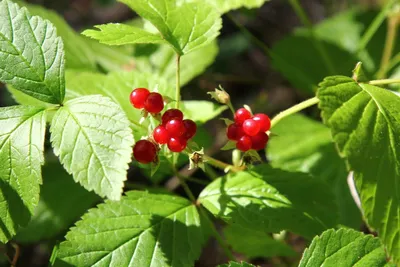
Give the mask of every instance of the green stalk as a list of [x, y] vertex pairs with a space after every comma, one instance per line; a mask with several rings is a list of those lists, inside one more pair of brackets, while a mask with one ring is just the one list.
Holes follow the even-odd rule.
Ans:
[[177, 53], [176, 62], [176, 86], [175, 97], [176, 103], [175, 107], [178, 109], [179, 109], [180, 99], [181, 95], [180, 97], [180, 57], [182, 57], [178, 54]]
[[372, 80], [368, 82], [369, 84], [374, 85], [384, 85], [389, 84], [400, 83], [400, 79], [381, 79], [379, 80]]

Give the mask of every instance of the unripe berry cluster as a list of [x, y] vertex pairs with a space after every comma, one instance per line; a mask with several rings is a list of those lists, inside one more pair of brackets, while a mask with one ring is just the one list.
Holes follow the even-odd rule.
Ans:
[[268, 136], [266, 133], [270, 128], [271, 124], [270, 119], [267, 115], [260, 113], [253, 116], [251, 114], [248, 110], [244, 108], [239, 108], [235, 113], [234, 118], [235, 122], [229, 125], [227, 129], [227, 136], [229, 140], [236, 142], [236, 148], [244, 152], [251, 149], [258, 150], [264, 149], [268, 141]]
[[[188, 140], [192, 138], [196, 133], [197, 127], [194, 121], [187, 119], [183, 119], [183, 113], [178, 109], [169, 109], [161, 116], [161, 124], [155, 128], [152, 134], [152, 140], [141, 140], [136, 143], [133, 150], [135, 159], [139, 162], [146, 164], [147, 163], [155, 162], [159, 149], [158, 145], [162, 145], [166, 144], [170, 151], [175, 152], [181, 152], [186, 148]], [[148, 89], [144, 88], [138, 88], [133, 90], [130, 96], [130, 101], [133, 106], [138, 109], [143, 109], [147, 112], [153, 114], [160, 113], [164, 107], [164, 102], [161, 94], [154, 92], [150, 93]]]

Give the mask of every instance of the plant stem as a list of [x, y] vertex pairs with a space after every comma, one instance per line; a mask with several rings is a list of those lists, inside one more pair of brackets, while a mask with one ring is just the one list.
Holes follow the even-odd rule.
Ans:
[[233, 113], [234, 116], [235, 114], [235, 110], [230, 100], [229, 103], [227, 105], [232, 113]]
[[20, 249], [18, 245], [19, 244], [13, 243], [11, 243], [12, 247], [15, 249], [15, 253], [12, 261], [11, 266], [14, 267], [17, 265], [17, 262], [19, 258], [20, 254]]
[[208, 163], [220, 169], [224, 170], [228, 168], [229, 168], [230, 171], [235, 172], [239, 172], [245, 169], [243, 168], [245, 167], [237, 167], [226, 163], [211, 157], [206, 155], [204, 155], [203, 158]]
[[175, 107], [178, 109], [179, 109], [180, 99], [181, 95], [180, 97], [180, 57], [182, 57], [178, 54], [177, 53], [176, 60], [176, 86], [175, 97], [176, 103]]
[[381, 61], [380, 69], [378, 71], [376, 76], [379, 80], [385, 77], [389, 67], [390, 61], [392, 55], [395, 42], [400, 19], [399, 18], [397, 14], [394, 15], [389, 17], [388, 20], [388, 28], [387, 33], [383, 55]]
[[368, 82], [369, 84], [374, 85], [383, 85], [387, 84], [400, 83], [400, 79], [381, 79], [379, 80], [372, 80]]
[[331, 74], [335, 74], [336, 72], [334, 66], [331, 61], [326, 51], [324, 46], [321, 41], [316, 38], [314, 30], [313, 25], [304, 10], [300, 4], [298, 0], [289, 0], [289, 2], [297, 15], [300, 19], [302, 23], [303, 24], [309, 29], [313, 44], [322, 58], [325, 64], [327, 69]]
[[194, 195], [190, 189], [182, 175], [180, 175], [178, 170], [176, 168], [174, 163], [173, 168], [174, 172], [176, 176], [179, 180], [185, 192], [191, 201], [194, 203], [196, 202], [196, 197], [195, 199]]
[[306, 100], [296, 105], [292, 106], [292, 107], [281, 112], [274, 117], [271, 121], [271, 128], [275, 126], [280, 120], [288, 116], [298, 112], [300, 111], [316, 104], [320, 101], [319, 100], [317, 97], [313, 97], [313, 98]]
[[196, 178], [183, 175], [178, 172], [176, 175], [178, 178], [181, 178], [188, 181], [203, 185], [208, 185], [209, 183], [209, 182]]
[[400, 52], [398, 53], [393, 57], [389, 63], [388, 69], [387, 70], [389, 71], [395, 67], [400, 63]]
[[235, 259], [234, 255], [233, 254], [230, 250], [228, 245], [225, 241], [220, 235], [214, 224], [210, 218], [209, 217], [207, 213], [202, 206], [199, 206], [199, 210], [205, 220], [206, 220], [210, 227], [212, 231], [215, 238], [220, 245], [224, 251], [229, 260], [234, 261]]
[[392, 6], [394, 2], [394, 0], [389, 0], [372, 22], [365, 33], [362, 37], [358, 46], [357, 51], [358, 53], [365, 49], [365, 48], [371, 39], [385, 19]]

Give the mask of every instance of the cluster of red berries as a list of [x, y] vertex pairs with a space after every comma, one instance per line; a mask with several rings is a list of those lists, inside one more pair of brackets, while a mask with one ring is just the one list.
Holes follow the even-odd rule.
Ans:
[[[153, 138], [150, 140], [141, 140], [136, 143], [133, 150], [134, 156], [137, 161], [145, 164], [155, 162], [157, 153], [159, 150], [159, 145], [167, 144], [170, 151], [175, 152], [181, 152], [186, 148], [188, 140], [192, 138], [196, 133], [197, 127], [194, 121], [187, 119], [183, 119], [183, 113], [178, 109], [169, 109], [161, 116], [161, 124], [154, 129], [153, 134]], [[143, 109], [149, 113], [156, 114], [162, 111], [164, 107], [164, 103], [162, 95], [156, 92], [149, 92], [149, 90], [145, 88], [138, 88], [133, 90], [130, 96], [131, 104], [138, 109]]]
[[227, 129], [227, 136], [229, 140], [236, 141], [236, 148], [244, 152], [251, 149], [258, 150], [264, 149], [267, 143], [269, 138], [266, 132], [270, 129], [271, 125], [270, 119], [267, 115], [260, 113], [253, 116], [251, 114], [248, 110], [244, 108], [239, 108], [235, 113], [234, 118], [235, 122], [229, 125]]

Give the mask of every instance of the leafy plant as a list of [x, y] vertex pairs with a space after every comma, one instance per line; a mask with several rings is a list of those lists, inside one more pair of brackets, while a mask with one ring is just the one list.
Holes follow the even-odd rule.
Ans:
[[[194, 266], [211, 236], [217, 240], [226, 257], [219, 266], [256, 266], [238, 259], [266, 258], [277, 264], [307, 266], [395, 266], [400, 264], [400, 186], [400, 100], [396, 85], [400, 66], [399, 54], [393, 55], [399, 44], [395, 42], [400, 23], [399, 3], [389, 0], [377, 13], [356, 8], [345, 11], [313, 27], [298, 0], [288, 1], [305, 26], [269, 48], [231, 15], [230, 11], [241, 8], [256, 8], [264, 4], [264, 0], [219, 1], [215, 0], [120, 0], [140, 17], [132, 21], [99, 25], [78, 34], [57, 14], [38, 6], [7, 0], [0, 0], [0, 78], [19, 105], [0, 108], [0, 240], [11, 266], [17, 266], [21, 245], [47, 240], [54, 247], [49, 263], [55, 266]], [[240, 29], [241, 33], [270, 57], [273, 66], [304, 95], [315, 95], [279, 113], [271, 119], [267, 114], [252, 111], [249, 104], [235, 110], [233, 97], [221, 87], [209, 93], [216, 103], [205, 100], [182, 100], [182, 86], [194, 94], [192, 80], [218, 59], [218, 42], [224, 14]], [[218, 144], [219, 134], [211, 136], [204, 126], [224, 112], [224, 144]], [[232, 165], [210, 156], [210, 151], [221, 150], [232, 151]], [[146, 186], [127, 180], [128, 170], [141, 170]], [[321, 116], [311, 111], [308, 117], [296, 113], [318, 104]], [[194, 177], [194, 173], [209, 177], [211, 181]], [[364, 223], [365, 230], [377, 236], [360, 232]], [[177, 187], [183, 188], [184, 192], [174, 192]], [[163, 188], [161, 183], [172, 176]], [[267, 161], [260, 152], [265, 149]], [[378, 36], [386, 36], [384, 44]], [[10, 259], [11, 247], [16, 250]]]

